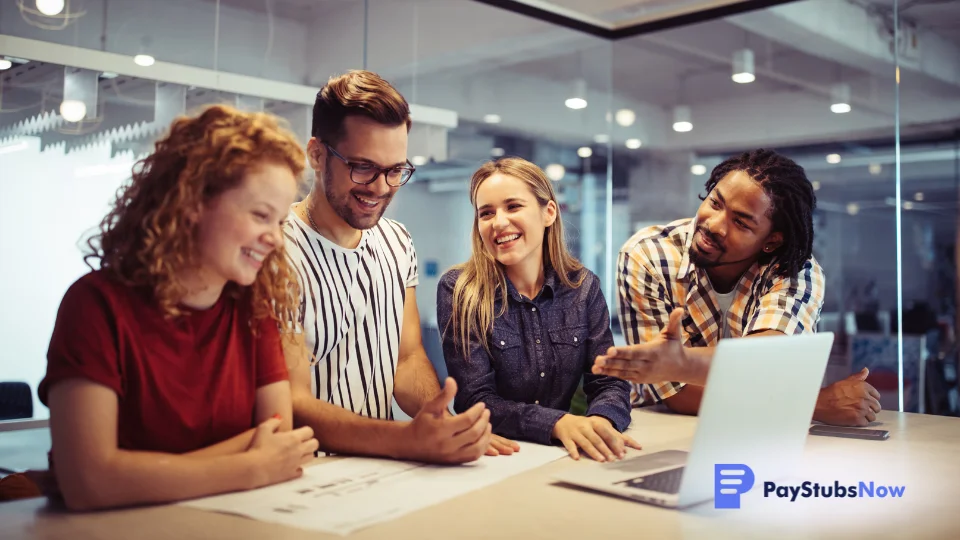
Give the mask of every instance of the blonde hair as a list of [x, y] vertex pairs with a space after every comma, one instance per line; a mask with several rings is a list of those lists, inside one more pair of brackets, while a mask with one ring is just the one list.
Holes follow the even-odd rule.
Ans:
[[[442, 331], [452, 330], [455, 345], [466, 354], [472, 336], [479, 340], [489, 352], [486, 336], [491, 331], [494, 319], [506, 313], [507, 303], [505, 297], [500, 310], [495, 313], [495, 302], [499, 294], [507, 295], [506, 278], [503, 266], [485, 247], [479, 232], [479, 217], [475, 211], [473, 230], [471, 236], [472, 252], [470, 260], [453, 268], [461, 271], [454, 286], [452, 302], [453, 312], [450, 323]], [[579, 287], [586, 277], [582, 264], [567, 250], [559, 207], [552, 183], [537, 165], [518, 157], [509, 157], [485, 163], [473, 174], [470, 186], [470, 200], [476, 210], [476, 194], [482, 183], [495, 174], [514, 177], [525, 183], [536, 199], [541, 209], [552, 201], [557, 205], [557, 216], [553, 224], [546, 228], [543, 245], [543, 260], [548, 262], [564, 285], [570, 287]], [[576, 278], [570, 279], [575, 272]]]

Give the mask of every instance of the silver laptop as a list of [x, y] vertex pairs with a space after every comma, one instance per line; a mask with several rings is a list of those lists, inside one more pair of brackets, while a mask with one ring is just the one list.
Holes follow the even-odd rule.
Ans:
[[[745, 488], [746, 474], [752, 473], [756, 486], [765, 480], [776, 480], [788, 475], [800, 461], [812, 416], [834, 338], [833, 332], [806, 335], [763, 337], [721, 340], [716, 348], [700, 408], [698, 424], [690, 452], [671, 449], [595, 466], [577, 466], [557, 475], [555, 479], [567, 484], [662, 506], [682, 508], [714, 499], [716, 481], [721, 494], [736, 493]], [[733, 467], [717, 467], [717, 465], [747, 465], [749, 472]], [[636, 433], [633, 438], [644, 445], [643, 433]], [[722, 479], [714, 476], [730, 475]]]

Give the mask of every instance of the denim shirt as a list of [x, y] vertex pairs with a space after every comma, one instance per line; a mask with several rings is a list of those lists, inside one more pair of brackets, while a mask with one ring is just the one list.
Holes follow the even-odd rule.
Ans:
[[[580, 288], [566, 287], [549, 268], [541, 292], [532, 300], [521, 296], [507, 279], [507, 312], [495, 319], [486, 339], [490, 354], [474, 337], [465, 356], [461, 347], [456, 347], [451, 324], [453, 290], [460, 270], [449, 270], [439, 281], [437, 296], [437, 315], [447, 369], [458, 385], [453, 408], [459, 413], [482, 401], [490, 411], [493, 432], [504, 437], [551, 444], [553, 427], [567, 412], [582, 376], [588, 403], [587, 415], [601, 416], [611, 421], [618, 431], [624, 431], [630, 424], [629, 383], [616, 378], [591, 374], [591, 368], [597, 355], [604, 353], [613, 343], [607, 306], [596, 275], [584, 268], [586, 276]], [[496, 302], [496, 314], [504, 302], [502, 296]]]

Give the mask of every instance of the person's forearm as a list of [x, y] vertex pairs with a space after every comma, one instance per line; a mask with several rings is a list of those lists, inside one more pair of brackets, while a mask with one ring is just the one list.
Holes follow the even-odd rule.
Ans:
[[675, 394], [665, 399], [664, 402], [668, 408], [677, 413], [689, 415], [697, 415], [699, 410], [703, 395], [704, 387], [692, 384], [687, 384]]
[[188, 457], [205, 458], [230, 455], [244, 452], [248, 449], [255, 433], [255, 428], [252, 428], [234, 437], [211, 446], [183, 454]]
[[701, 386], [705, 386], [715, 347], [684, 347], [684, 361], [679, 370], [673, 377], [669, 377], [668, 380]]
[[399, 361], [394, 382], [394, 398], [401, 409], [408, 415], [412, 417], [416, 415], [425, 403], [437, 396], [441, 390], [436, 371], [426, 355], [417, 353]]
[[558, 420], [567, 413], [562, 411], [535, 404], [524, 403], [505, 399], [492, 392], [476, 392], [456, 406], [459, 413], [481, 401], [491, 413], [490, 420], [495, 434], [511, 439], [521, 439], [528, 440], [542, 444], [550, 444], [553, 428]]
[[[141, 504], [171, 502], [253, 488], [259, 486], [257, 465], [252, 455], [246, 452], [232, 455], [203, 457], [147, 452], [117, 450], [98, 463], [70, 463], [75, 469], [71, 475], [61, 466], [58, 471], [59, 487], [68, 508], [75, 510], [94, 510]], [[60, 463], [71, 461], [69, 457], [62, 458], [55, 456], [55, 462]]]
[[306, 395], [293, 397], [294, 426], [310, 426], [313, 430], [321, 451], [334, 453], [371, 456], [380, 456], [401, 459], [406, 457], [406, 448], [401, 439], [408, 422], [401, 422], [375, 419], [358, 415], [330, 403]]
[[583, 389], [587, 399], [586, 416], [597, 415], [602, 416], [611, 421], [616, 429], [622, 432], [627, 429], [631, 421], [630, 388], [629, 383], [612, 377], [600, 377], [587, 373], [584, 377]]

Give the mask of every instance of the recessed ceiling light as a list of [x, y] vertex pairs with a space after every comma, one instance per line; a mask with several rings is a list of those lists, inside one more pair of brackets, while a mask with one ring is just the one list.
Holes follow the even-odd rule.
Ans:
[[881, 174], [883, 169], [881, 164], [877, 163], [873, 163], [868, 166], [868, 170], [870, 174], [876, 176]]
[[635, 121], [636, 115], [634, 111], [630, 109], [625, 108], [617, 111], [615, 115], [615, 120], [617, 124], [623, 127], [628, 127], [632, 125]]
[[919, 202], [924, 200], [924, 193], [922, 192], [916, 192], [913, 199]]
[[9, 60], [2, 58], [0, 58], [0, 70], [6, 70], [11, 68], [13, 63]]
[[584, 98], [575, 97], [565, 100], [565, 104], [568, 108], [576, 110], [582, 109], [587, 107], [587, 102]]
[[691, 166], [691, 173], [698, 176], [706, 174], [707, 170], [706, 166], [699, 164], [695, 164]]
[[903, 204], [903, 208], [906, 210], [910, 210], [914, 208], [914, 203], [910, 201], [905, 201]]
[[841, 156], [838, 154], [834, 153], [826, 156], [826, 161], [831, 164], [837, 164], [841, 162]]
[[848, 214], [852, 216], [857, 215], [860, 209], [858, 204], [856, 203], [849, 203], [846, 208]]
[[642, 141], [637, 138], [630, 138], [625, 141], [625, 146], [629, 149], [639, 149], [642, 145]]
[[147, 67], [151, 66], [155, 63], [155, 59], [153, 56], [145, 54], [139, 54], [134, 56], [134, 62], [138, 65], [143, 67]]
[[65, 4], [65, 0], [36, 0], [36, 5], [39, 12], [48, 16], [54, 16], [59, 14], [64, 10]]
[[428, 162], [428, 158], [424, 156], [416, 155], [418, 156], [413, 156], [411, 159], [411, 163], [416, 166], [420, 166], [424, 165]]
[[548, 165], [545, 169], [545, 175], [553, 181], [558, 181], [562, 180], [565, 175], [565, 168], [560, 164], [553, 163]]
[[578, 156], [582, 158], [588, 158], [592, 156], [593, 152], [591, 148], [587, 146], [583, 146], [585, 147], [580, 147], [577, 151]]
[[86, 106], [82, 101], [74, 100], [64, 100], [60, 105], [59, 110], [62, 117], [69, 122], [78, 122], [86, 116]]
[[814, 191], [818, 191], [821, 187], [821, 185], [820, 181], [815, 181], [817, 180], [813, 181], [812, 182], [812, 186]]
[[494, 147], [493, 149], [492, 147], [490, 154], [494, 157], [501, 157], [505, 154], [505, 150], [502, 148], [498, 147]]
[[497, 124], [501, 122], [501, 117], [496, 114], [486, 114], [483, 118], [483, 122], [490, 124]]
[[598, 134], [594, 136], [594, 142], [598, 144], [606, 144], [610, 142], [610, 136], [606, 134]]

